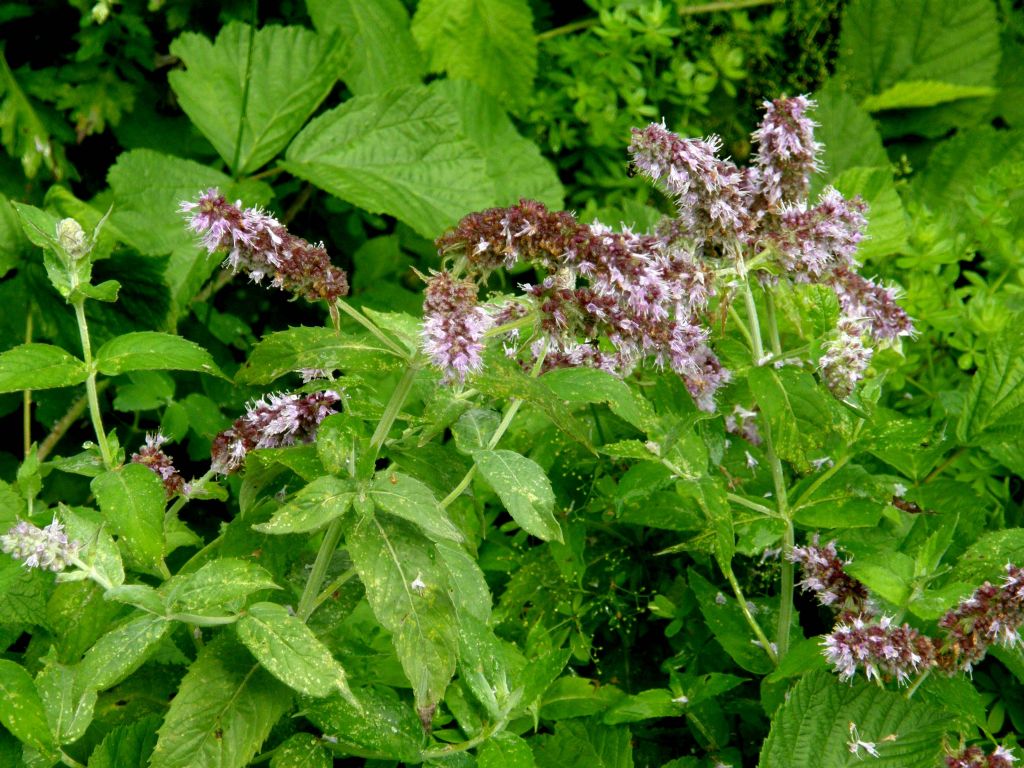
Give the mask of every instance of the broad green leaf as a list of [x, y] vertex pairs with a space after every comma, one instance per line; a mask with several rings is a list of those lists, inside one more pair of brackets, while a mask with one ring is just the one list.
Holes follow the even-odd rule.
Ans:
[[48, 658], [46, 664], [36, 677], [35, 684], [47, 716], [50, 730], [58, 744], [69, 744], [81, 738], [92, 721], [97, 697], [97, 690], [85, 686], [80, 668], [66, 666]]
[[5, 276], [8, 272], [19, 264], [27, 246], [17, 215], [6, 196], [0, 194], [0, 277]]
[[972, 543], [958, 561], [951, 576], [951, 581], [960, 582], [977, 586], [987, 580], [994, 583], [1002, 577], [1007, 563], [1024, 564], [1024, 528], [1011, 528], [1003, 530], [985, 533], [976, 541]]
[[458, 629], [459, 637], [459, 679], [482, 705], [492, 719], [502, 719], [518, 702], [521, 692], [513, 693], [511, 689], [510, 671], [502, 641], [497, 638], [492, 630], [485, 622], [470, 614], [464, 614], [459, 617]]
[[113, 686], [137, 670], [151, 655], [160, 641], [168, 634], [172, 624], [161, 616], [142, 615], [106, 633], [86, 653], [79, 667], [79, 673], [83, 686], [101, 691]]
[[761, 410], [770, 423], [775, 450], [780, 457], [795, 464], [802, 471], [810, 471], [810, 459], [819, 457], [825, 441], [836, 417], [829, 401], [809, 373], [789, 368], [776, 369], [770, 365], [751, 369], [749, 376], [750, 388]]
[[379, 508], [418, 526], [431, 538], [441, 540], [461, 541], [463, 537], [458, 528], [450, 521], [429, 487], [417, 480], [401, 473], [386, 470], [375, 477], [370, 487], [369, 496]]
[[426, 53], [431, 71], [448, 73], [451, 77], [471, 80], [495, 97], [515, 108], [523, 106], [529, 98], [537, 68], [537, 48], [531, 9], [527, 0], [423, 0], [418, 6], [412, 24], [413, 35], [422, 50]]
[[83, 546], [78, 556], [90, 569], [115, 587], [124, 583], [125, 574], [120, 553], [109, 531], [104, 524], [103, 518], [92, 509], [73, 510], [63, 505], [60, 512], [60, 518], [64, 525], [69, 539], [78, 541]]
[[335, 32], [340, 39], [341, 54], [338, 66], [340, 76], [353, 94], [359, 96], [419, 83], [424, 71], [423, 61], [410, 32], [410, 22], [407, 10], [399, 0], [376, 0], [370, 3], [359, 0], [307, 0], [306, 7], [316, 29], [322, 33]]
[[473, 453], [474, 460], [482, 476], [498, 495], [506, 509], [523, 530], [546, 541], [562, 541], [562, 532], [554, 513], [555, 497], [549, 480], [543, 470], [536, 462], [513, 451], [505, 450], [480, 450]]
[[845, 9], [842, 20], [838, 69], [859, 95], [882, 94], [901, 81], [936, 81], [965, 86], [992, 86], [1000, 56], [999, 32], [994, 4], [987, 0], [854, 0]]
[[158, 616], [164, 616], [168, 613], [166, 603], [161, 594], [155, 588], [142, 584], [124, 584], [105, 590], [105, 598], [114, 601], [137, 607], [148, 613]]
[[330, 754], [324, 746], [321, 739], [310, 733], [301, 732], [293, 735], [278, 747], [274, 751], [270, 761], [270, 768], [331, 768], [333, 761]]
[[645, 431], [654, 426], [656, 417], [648, 401], [636, 395], [624, 381], [604, 371], [588, 368], [561, 368], [550, 371], [542, 377], [542, 381], [559, 397], [571, 404], [606, 402], [612, 412], [636, 428]]
[[240, 768], [248, 764], [266, 739], [272, 726], [291, 705], [291, 697], [287, 689], [262, 669], [230, 635], [222, 634], [201, 650], [185, 675], [164, 719], [150, 763], [150, 768], [193, 768], [197, 766], [215, 766], [219, 768]]
[[103, 740], [93, 751], [89, 758], [88, 768], [143, 768], [148, 765], [148, 761], [156, 742], [156, 733], [162, 718], [156, 715], [148, 715], [137, 720], [117, 726], [107, 733]]
[[586, 717], [603, 712], [612, 704], [622, 696], [621, 692], [609, 686], [603, 687], [597, 685], [596, 681], [574, 676], [567, 676], [556, 679], [544, 693], [540, 708], [540, 717], [549, 720], [562, 720], [579, 717]]
[[897, 552], [890, 552], [883, 556], [859, 558], [845, 566], [846, 571], [852, 576], [862, 582], [874, 593], [896, 606], [903, 606], [910, 595], [914, 577], [914, 560], [905, 554]]
[[109, 471], [96, 477], [90, 484], [103, 514], [125, 551], [129, 563], [151, 572], [159, 573], [163, 567], [163, 532], [166, 491], [159, 477], [147, 467], [139, 464], [129, 464], [118, 469]]
[[673, 701], [672, 693], [666, 689], [651, 689], [626, 697], [617, 703], [603, 715], [602, 721], [606, 724], [613, 725], [642, 721], [649, 719], [681, 716], [685, 713], [683, 703]]
[[44, 389], [71, 386], [84, 382], [88, 375], [88, 370], [82, 361], [58, 347], [46, 344], [31, 343], [21, 345], [0, 354], [0, 392], [13, 392], [26, 389]]
[[794, 509], [794, 520], [804, 526], [822, 528], [847, 528], [872, 527], [877, 524], [892, 496], [892, 481], [876, 481], [871, 473], [859, 466], [848, 465], [835, 473], [832, 477], [820, 484], [811, 496]]
[[33, 681], [24, 668], [12, 661], [0, 659], [0, 722], [16, 737], [25, 744], [43, 753], [52, 753], [55, 747], [54, 737], [49, 727], [45, 708]]
[[187, 249], [174, 263], [173, 285], [191, 270], [190, 265], [208, 260], [206, 249], [200, 246], [194, 233], [187, 229], [186, 222], [179, 211], [181, 201], [198, 199], [199, 194], [210, 188], [218, 188], [231, 202], [241, 199], [246, 206], [265, 205], [273, 198], [273, 192], [265, 183], [248, 180], [236, 183], [228, 176], [203, 164], [146, 149], [136, 149], [121, 154], [109, 171], [107, 179], [113, 193], [114, 208], [109, 222], [125, 240], [145, 255], [165, 255], [182, 248]]
[[559, 768], [570, 765], [587, 766], [591, 768], [633, 768], [632, 735], [627, 727], [602, 725], [592, 721], [570, 721], [557, 724], [554, 735], [535, 739], [534, 756], [538, 768]]
[[521, 737], [509, 732], [503, 732], [487, 740], [477, 752], [477, 768], [534, 768], [535, 764], [532, 752], [527, 742]]
[[258, 591], [280, 589], [269, 572], [254, 563], [234, 558], [219, 558], [205, 564], [193, 573], [176, 575], [161, 588], [169, 611], [177, 613], [196, 613], [218, 608], [225, 611], [237, 610], [237, 604], [247, 596]]
[[773, 665], [765, 650], [753, 642], [754, 636], [735, 600], [721, 592], [693, 568], [688, 571], [689, 584], [696, 597], [706, 624], [718, 642], [734, 661], [745, 670], [758, 674], [766, 674], [771, 671]]
[[345, 671], [305, 623], [279, 604], [264, 602], [251, 605], [235, 627], [239, 638], [265, 669], [288, 686], [305, 695], [321, 697], [337, 692], [350, 697]]
[[735, 552], [735, 536], [732, 511], [725, 488], [721, 483], [709, 478], [702, 478], [699, 482], [682, 486], [692, 494], [706, 517], [708, 529], [714, 533], [714, 552], [722, 568], [728, 568]]
[[450, 102], [437, 87], [413, 86], [355, 98], [311, 121], [294, 140], [287, 151], [285, 167], [291, 173], [344, 200], [372, 212], [393, 215], [425, 237], [433, 238], [470, 211], [487, 207], [494, 198], [494, 186], [481, 153], [467, 137], [458, 115], [454, 113]]
[[316, 451], [324, 468], [336, 475], [347, 475], [351, 468], [359, 439], [363, 437], [362, 422], [357, 418], [347, 413], [337, 413], [329, 416], [318, 426], [316, 440]]
[[407, 522], [393, 518], [372, 515], [359, 521], [346, 538], [350, 554], [366, 590], [367, 599], [378, 621], [394, 635], [393, 640], [400, 662], [413, 688], [418, 711], [422, 714], [432, 711], [454, 673], [457, 653], [456, 615], [446, 589], [447, 579], [438, 565], [430, 542]]
[[501, 420], [501, 416], [494, 410], [478, 408], [474, 408], [461, 415], [451, 429], [457, 449], [464, 454], [471, 455], [474, 451], [487, 447]]
[[340, 49], [330, 36], [317, 34], [298, 26], [265, 26], [252, 33], [246, 24], [232, 22], [223, 27], [213, 43], [200, 34], [185, 32], [170, 45], [171, 54], [180, 58], [188, 69], [169, 72], [168, 79], [182, 108], [238, 177], [260, 168], [282, 150], [329, 93], [337, 77]]
[[376, 375], [399, 366], [400, 360], [389, 350], [367, 335], [345, 333], [341, 336], [332, 329], [317, 327], [298, 327], [268, 335], [257, 344], [246, 364], [239, 369], [235, 379], [242, 384], [267, 384], [284, 375], [306, 368], [311, 368], [349, 372], [367, 371]]
[[95, 358], [97, 368], [101, 373], [112, 376], [131, 371], [154, 370], [179, 370], [200, 372], [223, 377], [209, 353], [197, 344], [180, 336], [152, 331], [142, 331], [120, 335], [106, 343], [97, 350]]
[[933, 80], [929, 81], [902, 81], [894, 84], [881, 93], [869, 96], [862, 101], [861, 106], [869, 112], [875, 112], [892, 109], [899, 109], [929, 107], [964, 98], [975, 98], [996, 95], [996, 89], [987, 86], [965, 85]]
[[300, 490], [283, 506], [276, 510], [269, 521], [253, 526], [255, 530], [269, 534], [283, 534], [306, 533], [317, 530], [334, 520], [346, 514], [355, 496], [353, 485], [351, 481], [329, 476], [320, 476]]
[[868, 261], [903, 251], [907, 246], [907, 226], [906, 215], [889, 168], [870, 168], [859, 167], [847, 169], [832, 181], [833, 185], [849, 199], [858, 194], [868, 205], [868, 224], [865, 240], [860, 243], [857, 250], [857, 260]]
[[[950, 719], [941, 709], [912, 700], [907, 700], [903, 695], [866, 682], [842, 683], [830, 671], [818, 670], [807, 675], [797, 684], [773, 719], [771, 730], [762, 748], [759, 768], [787, 768], [798, 765], [802, 768], [844, 768], [859, 764], [858, 757], [880, 768], [932, 768], [940, 762], [942, 738]], [[854, 756], [851, 745], [858, 740], [873, 743], [879, 757], [870, 756], [862, 749]], [[851, 725], [857, 729], [854, 737]]]
[[306, 717], [328, 736], [331, 749], [338, 754], [368, 757], [387, 755], [389, 759], [415, 764], [421, 762], [420, 747], [422, 739], [422, 727], [416, 715], [408, 705], [400, 699], [393, 689], [384, 687], [367, 687], [353, 691], [362, 707], [358, 709], [341, 696], [309, 702], [305, 708]]
[[447, 571], [450, 595], [457, 610], [461, 613], [467, 613], [486, 623], [490, 618], [492, 603], [490, 591], [478, 561], [457, 544], [447, 541], [436, 541], [435, 546], [441, 562]]

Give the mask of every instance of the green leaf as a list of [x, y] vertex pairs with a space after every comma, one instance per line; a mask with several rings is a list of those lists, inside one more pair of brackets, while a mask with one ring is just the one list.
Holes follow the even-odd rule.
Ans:
[[58, 347], [46, 344], [32, 343], [21, 345], [0, 354], [0, 392], [13, 392], [26, 389], [44, 389], [77, 385], [85, 381], [88, 375], [88, 370], [82, 361]]
[[749, 374], [750, 387], [759, 406], [771, 425], [774, 447], [779, 457], [794, 463], [803, 473], [810, 470], [810, 459], [819, 458], [829, 432], [836, 417], [828, 400], [810, 374], [790, 368], [776, 369], [772, 366], [754, 367]]
[[45, 709], [32, 679], [24, 668], [12, 661], [0, 659], [0, 722], [16, 737], [25, 744], [43, 753], [51, 754], [56, 746], [49, 726]]
[[320, 327], [298, 327], [265, 336], [256, 346], [245, 365], [241, 367], [236, 375], [236, 382], [243, 384], [267, 384], [284, 375], [305, 368], [312, 368], [350, 372], [368, 372], [377, 375], [397, 368], [402, 361], [370, 336], [346, 333], [341, 336], [332, 329]]
[[684, 712], [683, 706], [673, 700], [672, 693], [666, 689], [651, 689], [629, 696], [618, 702], [606, 712], [602, 720], [605, 724], [612, 725], [642, 721], [648, 719], [683, 716]]
[[405, 521], [383, 516], [371, 516], [359, 521], [347, 536], [350, 555], [364, 585], [368, 601], [379, 622], [394, 635], [393, 640], [398, 657], [413, 688], [417, 709], [422, 713], [430, 711], [442, 697], [455, 669], [458, 642], [455, 627], [455, 610], [446, 591], [447, 579], [435, 560], [432, 544]]
[[924, 81], [902, 81], [894, 84], [881, 93], [866, 97], [860, 105], [869, 112], [875, 112], [892, 109], [899, 109], [929, 107], [960, 99], [993, 96], [997, 93], [995, 87], [964, 85], [932, 80]]
[[120, 553], [110, 533], [106, 530], [103, 519], [98, 513], [90, 509], [73, 510], [65, 505], [60, 508], [60, 518], [65, 526], [69, 540], [76, 540], [83, 545], [79, 557], [93, 571], [115, 587], [124, 583], [125, 574]]
[[345, 671], [307, 625], [280, 604], [264, 602], [251, 605], [235, 627], [239, 638], [266, 670], [279, 680], [300, 693], [316, 697], [327, 696], [337, 692], [350, 697]]
[[460, 531], [448, 518], [428, 486], [417, 480], [403, 474], [386, 470], [375, 477], [370, 488], [369, 496], [379, 508], [418, 526], [431, 538], [441, 540], [461, 541], [463, 537]]
[[859, 194], [869, 206], [866, 239], [859, 244], [857, 251], [858, 260], [868, 261], [903, 251], [908, 247], [906, 215], [889, 168], [868, 168], [858, 167], [847, 169], [833, 180], [833, 185], [849, 199]]
[[350, 414], [339, 413], [328, 416], [318, 427], [316, 438], [316, 452], [324, 469], [335, 475], [346, 475], [354, 459], [359, 439], [363, 436], [362, 421]]
[[354, 692], [362, 707], [358, 709], [349, 701], [339, 696], [311, 702], [305, 707], [305, 714], [331, 741], [331, 748], [339, 754], [372, 757], [387, 755], [388, 759], [417, 764], [421, 761], [420, 746], [422, 739], [422, 728], [419, 720], [408, 705], [400, 699], [394, 689], [382, 687], [366, 687]]
[[447, 541], [436, 541], [435, 547], [443, 565], [447, 571], [452, 601], [459, 613], [467, 613], [484, 622], [489, 621], [492, 604], [491, 594], [482, 570], [476, 559], [464, 550], [460, 545]]
[[142, 615], [104, 634], [86, 653], [79, 667], [79, 673], [83, 686], [100, 691], [112, 687], [137, 670], [155, 650], [157, 645], [170, 631], [172, 624], [161, 616]]
[[609, 706], [609, 702], [595, 682], [585, 678], [573, 676], [568, 676], [556, 679], [544, 693], [540, 709], [540, 717], [550, 720], [562, 720], [570, 718], [591, 716], [605, 711]]
[[570, 765], [588, 766], [592, 768], [633, 768], [632, 735], [629, 729], [625, 727], [603, 725], [590, 721], [571, 721], [557, 724], [554, 735], [535, 739], [534, 755], [538, 768], [559, 768]]
[[219, 558], [205, 564], [193, 573], [177, 575], [163, 585], [161, 589], [170, 612], [179, 613], [199, 613], [212, 609], [237, 610], [237, 604], [251, 594], [264, 590], [280, 590], [269, 572], [254, 563], [234, 558]]
[[487, 740], [477, 752], [477, 768], [534, 768], [535, 764], [532, 752], [527, 742], [521, 737], [509, 732], [502, 732]]
[[607, 403], [612, 412], [636, 428], [645, 431], [656, 425], [656, 416], [648, 401], [636, 395], [624, 381], [604, 371], [588, 368], [559, 368], [546, 373], [541, 380], [559, 397], [571, 404], [586, 403]]
[[505, 450], [480, 450], [473, 453], [474, 460], [482, 476], [498, 495], [506, 509], [523, 530], [546, 541], [562, 541], [562, 532], [554, 513], [555, 497], [548, 477], [536, 462], [513, 451]]
[[475, 451], [486, 447], [500, 423], [502, 417], [495, 411], [490, 409], [474, 408], [461, 415], [451, 429], [453, 438], [457, 448], [461, 453], [469, 455]]
[[110, 730], [89, 757], [88, 768], [143, 768], [148, 765], [148, 761], [156, 742], [156, 732], [162, 719], [156, 715], [149, 715], [134, 721], [119, 725]]
[[717, 641], [739, 666], [748, 671], [758, 674], [766, 674], [772, 670], [773, 665], [765, 650], [751, 642], [754, 638], [752, 632], [735, 600], [731, 597], [727, 597], [701, 575], [693, 567], [688, 570], [689, 584], [695, 595], [705, 622]]
[[106, 472], [93, 479], [91, 486], [104, 516], [117, 536], [126, 553], [129, 563], [159, 575], [164, 567], [162, 558], [164, 549], [163, 534], [166, 491], [159, 477], [151, 469], [139, 464], [129, 464], [117, 469]]
[[335, 32], [340, 39], [339, 74], [353, 95], [359, 96], [419, 83], [424, 72], [424, 64], [410, 32], [409, 15], [400, 0], [377, 0], [369, 3], [358, 0], [307, 0], [306, 7], [316, 29], [321, 32]]
[[903, 606], [910, 595], [914, 577], [914, 560], [905, 554], [897, 552], [891, 552], [875, 558], [863, 557], [845, 565], [845, 569], [852, 576], [861, 581], [871, 590], [884, 599], [896, 606]]
[[951, 582], [960, 582], [977, 586], [986, 580], [993, 582], [1000, 580], [1003, 575], [1006, 563], [1024, 563], [1024, 528], [1013, 528], [985, 533], [968, 547], [967, 551], [960, 557], [950, 578]]
[[433, 238], [468, 212], [488, 207], [495, 193], [483, 156], [467, 137], [458, 115], [453, 113], [451, 103], [437, 87], [413, 86], [377, 94], [355, 97], [310, 122], [288, 147], [285, 169], [336, 196], [373, 213], [389, 214], [403, 221], [424, 237]]
[[300, 732], [291, 736], [274, 751], [270, 761], [270, 768], [331, 768], [333, 760], [319, 738], [310, 733]]
[[281, 151], [329, 93], [337, 77], [340, 50], [330, 36], [316, 34], [299, 26], [264, 26], [251, 35], [251, 27], [233, 21], [223, 27], [213, 43], [200, 34], [185, 32], [171, 43], [170, 52], [184, 62], [188, 69], [169, 72], [168, 79], [184, 111], [239, 177], [261, 167]]
[[833, 179], [848, 168], [857, 167], [889, 166], [889, 160], [877, 128], [871, 118], [843, 88], [840, 80], [832, 78], [813, 96], [819, 105], [813, 117], [821, 124], [815, 132], [816, 139], [823, 144], [822, 165], [824, 178]]
[[320, 476], [295, 494], [285, 505], [276, 510], [269, 521], [253, 526], [254, 529], [266, 534], [283, 534], [306, 533], [318, 530], [332, 521], [346, 514], [356, 495], [351, 481], [329, 476]]
[[999, 29], [993, 4], [987, 0], [964, 0], [958, 3], [947, 0], [855, 0], [846, 7], [842, 20], [838, 68], [858, 95], [882, 94], [901, 81], [936, 81], [965, 86], [992, 86], [1000, 56]]
[[[759, 768], [789, 768], [796, 765], [806, 768], [843, 768], [858, 764], [857, 757], [869, 760], [871, 766], [894, 768], [932, 768], [940, 762], [942, 737], [950, 718], [940, 709], [907, 699], [901, 694], [858, 680], [852, 684], [840, 683], [832, 673], [820, 669], [807, 675], [798, 683], [776, 715], [760, 756]], [[868, 756], [863, 748], [854, 756], [849, 745], [857, 740], [874, 743], [879, 757]], [[851, 724], [857, 727], [856, 737], [852, 735]]]
[[121, 335], [112, 339], [97, 350], [95, 357], [97, 369], [103, 374], [112, 376], [131, 371], [154, 370], [179, 370], [201, 372], [225, 378], [208, 352], [198, 345], [180, 336], [152, 331], [141, 331]]
[[62, 745], [71, 743], [81, 738], [92, 721], [97, 697], [97, 691], [82, 684], [84, 680], [80, 668], [66, 666], [58, 663], [51, 656], [36, 677], [35, 685], [47, 715], [50, 731], [55, 737], [57, 743]]
[[413, 35], [422, 50], [426, 53], [431, 71], [445, 71], [453, 78], [461, 78], [475, 82], [492, 95], [515, 108], [524, 105], [530, 96], [537, 69], [537, 46], [530, 6], [526, 0], [423, 0], [418, 6], [412, 24]]
[[185, 675], [164, 719], [150, 763], [151, 768], [192, 768], [196, 766], [216, 766], [220, 768], [240, 768], [248, 764], [266, 739], [272, 726], [291, 705], [291, 697], [287, 689], [257, 665], [229, 634], [222, 634], [209, 644], [203, 647]]

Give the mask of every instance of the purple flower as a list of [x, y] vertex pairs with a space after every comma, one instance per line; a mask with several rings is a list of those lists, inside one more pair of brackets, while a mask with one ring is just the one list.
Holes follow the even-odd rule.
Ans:
[[823, 642], [825, 656], [839, 674], [841, 680], [851, 680], [858, 668], [862, 668], [868, 679], [895, 679], [901, 684], [906, 682], [911, 675], [934, 664], [934, 647], [931, 640], [905, 624], [901, 626], [893, 626], [891, 617], [883, 617], [876, 622], [857, 616], [849, 623], [840, 623]]
[[26, 567], [61, 572], [77, 557], [81, 545], [76, 541], [69, 541], [60, 522], [55, 517], [52, 522], [42, 529], [22, 519], [5, 534], [0, 536], [0, 548], [15, 559], [23, 560]]
[[947, 632], [947, 638], [940, 648], [940, 661], [945, 669], [963, 669], [968, 671], [985, 656], [990, 645], [999, 644], [1013, 648], [1021, 642], [1019, 631], [1024, 622], [1024, 569], [1008, 563], [1004, 582], [998, 586], [986, 582], [940, 619], [939, 626]]
[[762, 438], [759, 432], [756, 421], [757, 413], [744, 408], [736, 403], [732, 413], [725, 417], [725, 428], [728, 433], [736, 435], [740, 437], [753, 445], [758, 446], [762, 444]]
[[810, 544], [803, 547], [794, 547], [787, 557], [793, 562], [800, 564], [803, 577], [799, 584], [804, 592], [814, 594], [819, 604], [830, 607], [840, 612], [845, 619], [852, 620], [869, 614], [869, 596], [866, 586], [845, 572], [844, 568], [852, 561], [840, 559], [834, 540], [822, 547], [819, 536], [815, 533]]
[[307, 395], [285, 394], [271, 394], [253, 403], [244, 415], [235, 421], [232, 427], [217, 435], [211, 447], [211, 466], [214, 471], [226, 475], [238, 471], [243, 465], [248, 452], [255, 449], [283, 447], [313, 441], [318, 427], [327, 416], [335, 412], [334, 405], [340, 401], [340, 396], [331, 390]]
[[855, 264], [854, 257], [859, 243], [863, 238], [867, 223], [864, 213], [866, 206], [860, 199], [847, 200], [834, 188], [828, 187], [821, 194], [817, 205], [808, 209], [802, 206], [791, 206], [782, 210], [777, 230], [769, 235], [769, 239], [776, 245], [781, 265], [795, 280], [802, 282], [814, 282], [840, 268], [848, 268]]
[[871, 359], [873, 350], [863, 344], [861, 322], [845, 317], [840, 319], [835, 338], [825, 344], [825, 352], [819, 360], [819, 367], [823, 381], [838, 398], [845, 398], [851, 394], [862, 377]]
[[880, 340], [891, 340], [904, 336], [912, 336], [914, 332], [913, 323], [907, 314], [896, 302], [897, 292], [892, 288], [885, 288], [845, 268], [837, 268], [829, 278], [829, 282], [836, 294], [844, 314], [864, 320], [873, 337]]
[[815, 123], [806, 116], [807, 111], [816, 108], [816, 103], [804, 96], [788, 97], [764, 102], [765, 113], [759, 128], [752, 135], [752, 141], [758, 145], [756, 162], [760, 171], [762, 193], [770, 210], [777, 210], [785, 203], [794, 204], [806, 199], [810, 175], [819, 169], [819, 161], [822, 145], [814, 140]]
[[467, 375], [478, 371], [482, 368], [483, 337], [492, 324], [492, 320], [485, 310], [477, 305], [477, 289], [473, 281], [456, 279], [445, 271], [431, 277], [427, 285], [424, 302], [423, 342], [424, 350], [435, 366], [445, 372], [446, 379], [464, 382]]
[[199, 196], [198, 202], [185, 201], [180, 204], [181, 212], [190, 214], [189, 225], [192, 230], [203, 235], [203, 243], [210, 253], [225, 250], [228, 254], [224, 264], [234, 272], [245, 271], [256, 284], [269, 276], [272, 285], [314, 302], [322, 299], [331, 302], [348, 293], [347, 277], [343, 271], [332, 266], [323, 245], [313, 245], [289, 233], [281, 223], [257, 208], [240, 209], [240, 203], [232, 205], [214, 188]]
[[153, 435], [147, 433], [144, 446], [131, 456], [131, 462], [146, 466], [158, 476], [164, 484], [168, 498], [183, 491], [184, 486], [184, 480], [175, 467], [171, 458], [162, 451], [162, 446], [168, 439], [160, 434]]
[[1001, 746], [997, 746], [991, 754], [986, 754], [980, 747], [972, 746], [963, 749], [955, 754], [946, 756], [945, 761], [946, 768], [1011, 768], [1017, 760], [1011, 751]]

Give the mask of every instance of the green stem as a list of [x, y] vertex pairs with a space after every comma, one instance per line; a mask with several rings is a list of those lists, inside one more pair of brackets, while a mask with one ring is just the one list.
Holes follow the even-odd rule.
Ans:
[[716, 12], [727, 12], [765, 5], [778, 4], [782, 0], [719, 0], [721, 1], [707, 3], [699, 5], [691, 5], [680, 8], [679, 13], [682, 16], [695, 15]]
[[83, 350], [83, 358], [89, 373], [86, 382], [88, 401], [91, 418], [103, 461], [106, 468], [112, 468], [113, 460], [107, 440], [102, 421], [98, 397], [96, 381], [96, 372], [93, 361], [89, 333], [84, 308], [84, 298], [80, 296], [73, 302]]
[[912, 685], [907, 690], [905, 694], [905, 699], [910, 700], [918, 689], [929, 676], [931, 671], [929, 668], [920, 674]]
[[508, 721], [506, 717], [495, 722], [490, 728], [482, 729], [479, 734], [463, 742], [447, 745], [443, 747], [423, 750], [420, 755], [425, 760], [438, 759], [453, 754], [468, 751], [486, 741], [506, 727]]
[[[165, 517], [170, 518], [177, 514], [190, 499], [190, 496], [180, 495], [166, 513]], [[190, 483], [193, 492], [199, 490], [215, 473], [211, 467], [201, 478]]]
[[751, 343], [755, 366], [761, 365], [765, 357], [764, 352], [757, 309], [749, 279], [743, 280], [744, 290], [744, 297], [750, 326], [749, 333]]
[[419, 369], [418, 365], [409, 365], [395, 389], [390, 400], [387, 404], [375, 431], [370, 440], [370, 449], [373, 453], [375, 460], [386, 440], [387, 436], [397, 417], [411, 389]]
[[770, 517], [777, 517], [777, 512], [764, 505], [731, 492], [727, 492], [727, 499], [734, 503]]
[[[31, 451], [32, 442], [31, 438], [32, 416], [31, 418], [32, 395], [32, 389], [27, 389], [23, 391], [23, 454], [27, 458]], [[25, 344], [31, 343], [33, 336], [33, 317], [31, 307], [29, 307], [26, 319]]]
[[850, 461], [851, 457], [849, 454], [838, 459], [827, 469], [815, 478], [815, 479], [799, 496], [792, 506], [794, 510], [801, 508], [804, 504], [819, 488], [839, 471], [846, 464]]
[[388, 349], [404, 359], [409, 358], [409, 353], [400, 347], [383, 333], [379, 328], [362, 313], [352, 307], [341, 298], [336, 301], [336, 306], [365, 328], [376, 338], [384, 344]]
[[236, 134], [235, 148], [231, 168], [235, 178], [240, 178], [239, 167], [241, 155], [241, 149], [252, 77], [252, 68], [255, 46], [255, 37], [258, 14], [258, 0], [252, 0], [250, 12], [250, 24], [246, 65], [238, 127]]
[[87, 768], [84, 764], [79, 762], [67, 754], [62, 750], [60, 750], [60, 761], [62, 763], [70, 768]]
[[735, 323], [741, 334], [744, 338], [749, 348], [753, 351], [754, 343], [749, 331], [736, 309], [731, 303], [728, 310], [730, 316]]
[[597, 24], [599, 20], [598, 16], [580, 20], [554, 28], [546, 30], [536, 35], [537, 42], [542, 42], [562, 35], [569, 34], [586, 29]]
[[769, 332], [769, 337], [774, 357], [782, 357], [782, 350], [776, 316], [776, 311], [774, 293], [770, 290], [766, 290], [765, 293], [766, 318]]
[[505, 324], [493, 327], [484, 332], [484, 338], [489, 338], [507, 333], [514, 330], [532, 326], [535, 322], [536, 318], [532, 313]]
[[352, 578], [358, 574], [354, 567], [345, 571], [320, 592], [315, 600], [312, 607], [312, 612], [315, 612], [317, 608], [333, 595], [337, 590]]
[[776, 651], [749, 609], [747, 602], [730, 564], [727, 563], [723, 571], [727, 578], [739, 603], [740, 608], [747, 622], [753, 631], [759, 642], [772, 662], [777, 664], [778, 658]]
[[[88, 395], [83, 395], [76, 400], [56, 423], [45, 439], [40, 443], [37, 454], [39, 461], [43, 461], [56, 446], [61, 439], [85, 411], [88, 406]], [[110, 380], [105, 380], [97, 384], [97, 393], [101, 392], [109, 386]]]

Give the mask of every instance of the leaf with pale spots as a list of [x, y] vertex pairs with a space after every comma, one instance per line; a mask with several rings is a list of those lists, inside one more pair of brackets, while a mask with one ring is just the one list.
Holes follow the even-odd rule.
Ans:
[[321, 476], [300, 490], [283, 506], [276, 511], [269, 521], [252, 526], [255, 530], [268, 534], [295, 534], [315, 531], [347, 513], [355, 496], [353, 485], [351, 481], [330, 476]]
[[95, 360], [97, 370], [106, 375], [112, 376], [131, 371], [154, 370], [177, 370], [198, 372], [226, 378], [207, 351], [194, 342], [179, 336], [152, 331], [139, 331], [118, 336], [97, 349]]
[[164, 512], [166, 501], [166, 491], [160, 478], [148, 468], [139, 464], [129, 464], [117, 469], [106, 472], [93, 479], [91, 486], [104, 516], [118, 538], [129, 565], [153, 574], [160, 574], [162, 569]]
[[361, 705], [360, 710], [340, 696], [309, 702], [304, 708], [305, 716], [329, 738], [325, 740], [341, 756], [377, 757], [381, 755], [409, 764], [417, 764], [421, 761], [420, 748], [422, 740], [422, 729], [419, 721], [409, 704], [400, 699], [394, 689], [374, 686], [357, 689], [355, 694]]
[[498, 495], [510, 515], [525, 531], [546, 541], [562, 541], [562, 532], [553, 512], [555, 499], [550, 481], [537, 463], [515, 452], [507, 450], [480, 450], [472, 454], [482, 476]]
[[323, 745], [322, 740], [310, 733], [300, 732], [291, 736], [274, 751], [270, 763], [270, 768], [331, 768], [333, 761], [328, 751]]
[[376, 476], [371, 486], [369, 495], [380, 509], [413, 523], [422, 529], [431, 539], [461, 541], [463, 537], [458, 528], [449, 520], [428, 486], [418, 480], [397, 472], [385, 471]]
[[87, 651], [79, 667], [79, 672], [83, 685], [101, 691], [113, 686], [133, 673], [152, 655], [160, 641], [169, 633], [172, 625], [166, 618], [147, 614], [134, 619], [106, 633]]
[[20, 391], [25, 389], [38, 390], [77, 385], [88, 377], [88, 370], [83, 362], [59, 347], [46, 344], [23, 344], [0, 354], [0, 393]]
[[237, 609], [237, 603], [254, 592], [281, 589], [265, 569], [253, 563], [233, 558], [222, 558], [207, 563], [193, 573], [173, 576], [161, 589], [170, 611], [177, 613], [194, 613], [215, 609], [228, 610]]
[[16, 737], [25, 744], [45, 754], [51, 754], [55, 746], [54, 739], [49, 727], [45, 709], [32, 679], [24, 668], [12, 661], [0, 659], [0, 722]]

